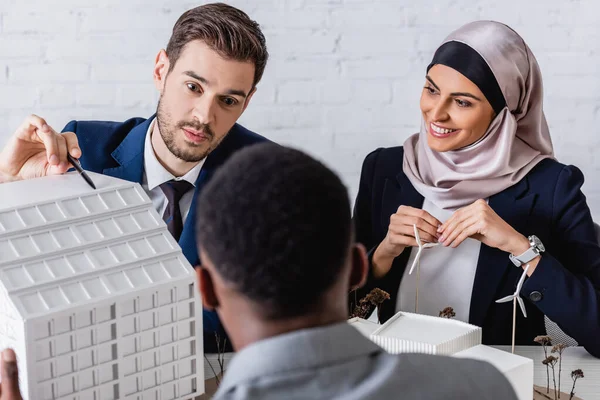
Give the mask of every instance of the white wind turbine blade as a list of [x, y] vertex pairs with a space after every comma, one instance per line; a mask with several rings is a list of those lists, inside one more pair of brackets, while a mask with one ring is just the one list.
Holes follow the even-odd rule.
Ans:
[[416, 224], [413, 225], [414, 230], [415, 238], [418, 248], [418, 250], [412, 265], [409, 271], [409, 276], [413, 271], [416, 266], [419, 262], [422, 254], [423, 249], [437, 246], [440, 243], [427, 243], [423, 244], [420, 237]]
[[518, 302], [520, 306], [522, 312], [525, 318], [527, 318], [527, 315], [524, 303], [522, 298], [520, 297], [516, 297], [516, 299]]
[[516, 291], [511, 295], [507, 296], [495, 301], [497, 303], [502, 303], [510, 301], [516, 299], [519, 305], [524, 316], [527, 317], [527, 315], [524, 303], [520, 296], [520, 292], [522, 288], [525, 279], [530, 266], [528, 264], [522, 274], [517, 284]]
[[413, 225], [413, 226], [415, 238], [418, 248], [418, 250], [412, 265], [409, 271], [409, 275], [411, 274], [418, 263], [420, 259], [423, 247], [418, 230], [416, 224]]
[[419, 248], [416, 255], [412, 265], [409, 271], [409, 275], [412, 274], [412, 273], [414, 269], [418, 263], [421, 256], [422, 248]]
[[512, 301], [514, 299], [514, 295], [510, 295], [495, 301], [497, 303], [502, 303]]
[[416, 242], [419, 248], [423, 247], [422, 246], [422, 244], [418, 230], [416, 224], [413, 225]]
[[520, 292], [522, 288], [525, 279], [530, 266], [528, 263], [522, 274], [517, 285], [516, 291], [515, 294], [516, 298], [519, 303], [522, 312], [525, 318], [527, 318], [527, 315], [524, 303], [521, 297], [520, 296]]
[[529, 270], [530, 265], [528, 264], [522, 274], [519, 280], [517, 285], [517, 289], [516, 293], [517, 295], [520, 291], [523, 285], [525, 279], [527, 275], [527, 271]]

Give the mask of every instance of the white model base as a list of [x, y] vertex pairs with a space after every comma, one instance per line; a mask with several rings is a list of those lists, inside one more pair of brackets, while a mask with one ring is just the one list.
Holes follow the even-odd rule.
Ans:
[[488, 362], [494, 366], [504, 374], [511, 384], [516, 393], [519, 400], [531, 400], [532, 396], [533, 380], [533, 361], [534, 360], [484, 345], [479, 345], [454, 354], [454, 357], [474, 359]]
[[380, 325], [372, 321], [367, 320], [357, 317], [355, 317], [348, 320], [348, 323], [355, 328], [366, 337], [369, 338], [372, 333], [380, 327]]

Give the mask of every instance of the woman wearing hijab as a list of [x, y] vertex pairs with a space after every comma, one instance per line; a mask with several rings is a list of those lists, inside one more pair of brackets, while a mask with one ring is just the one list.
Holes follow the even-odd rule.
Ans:
[[418, 313], [436, 315], [448, 305], [454, 308], [456, 318], [482, 327], [484, 344], [511, 344], [513, 306], [494, 301], [513, 294], [524, 269], [528, 275], [520, 291], [528, 315], [517, 314], [516, 344], [531, 345], [535, 336], [546, 334], [545, 315], [596, 357], [600, 357], [600, 254], [591, 215], [581, 188], [584, 178], [579, 168], [561, 164], [554, 159], [552, 142], [542, 107], [542, 80], [537, 61], [521, 37], [507, 26], [496, 22], [478, 21], [464, 26], [451, 34], [437, 50], [428, 68], [420, 103], [423, 118], [420, 132], [412, 136], [400, 147], [378, 149], [367, 156], [364, 162], [354, 216], [358, 240], [369, 249], [370, 274], [366, 285], [357, 292], [358, 299], [377, 286], [392, 295], [381, 307], [380, 316], [383, 323], [398, 311], [415, 312], [417, 274], [408, 272], [417, 254], [414, 224], [422, 241], [441, 244], [424, 250], [420, 259]]

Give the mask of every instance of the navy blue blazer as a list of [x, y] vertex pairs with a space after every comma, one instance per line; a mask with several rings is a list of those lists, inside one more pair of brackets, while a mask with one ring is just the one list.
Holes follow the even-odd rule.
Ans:
[[[93, 121], [71, 121], [64, 127], [63, 132], [69, 131], [76, 133], [82, 153], [80, 161], [84, 169], [103, 174], [142, 184], [144, 164], [144, 148], [146, 133], [154, 116], [148, 119], [138, 118], [133, 118], [123, 122]], [[208, 155], [195, 184], [195, 189], [190, 209], [179, 242], [185, 256], [192, 266], [196, 266], [200, 264], [195, 234], [196, 214], [196, 203], [200, 192], [219, 166], [225, 162], [235, 151], [250, 145], [268, 140], [236, 123], [229, 133], [216, 149]], [[212, 311], [203, 310], [204, 352], [216, 352], [214, 332], [218, 332], [222, 337], [226, 337], [222, 326], [216, 313]]]
[[[556, 322], [563, 331], [575, 339], [593, 355], [600, 358], [600, 247], [597, 242], [592, 218], [584, 196], [580, 189], [584, 181], [583, 173], [575, 166], [566, 166], [554, 160], [545, 159], [536, 166], [518, 183], [489, 198], [489, 205], [500, 217], [523, 235], [528, 236], [533, 234], [539, 237], [546, 248], [535, 271], [524, 283], [520, 294], [525, 300], [527, 319], [519, 312], [517, 316], [516, 343], [520, 345], [533, 345], [534, 336], [545, 334], [544, 314]], [[400, 205], [422, 208], [424, 200], [402, 171], [403, 147], [374, 150], [364, 161], [354, 213], [357, 241], [363, 243], [369, 251], [370, 266], [373, 252], [386, 235], [390, 218]], [[511, 263], [506, 252], [481, 244], [470, 307], [469, 322], [483, 328], [483, 343], [491, 345], [509, 345], [512, 337], [512, 307], [506, 303], [499, 304], [494, 301], [514, 292], [522, 271]], [[389, 319], [395, 312], [397, 293], [411, 251], [405, 251], [394, 260], [390, 273], [378, 280], [370, 274], [366, 285], [358, 291], [356, 299], [360, 299], [373, 288], [378, 287], [390, 293], [391, 299], [384, 302], [380, 311], [381, 321]]]

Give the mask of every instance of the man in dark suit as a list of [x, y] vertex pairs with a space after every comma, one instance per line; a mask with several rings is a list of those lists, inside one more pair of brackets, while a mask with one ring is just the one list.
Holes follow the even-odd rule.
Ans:
[[[248, 105], [262, 76], [268, 57], [264, 36], [257, 23], [240, 10], [221, 3], [198, 6], [184, 13], [177, 21], [166, 49], [157, 54], [153, 71], [155, 85], [160, 95], [156, 114], [147, 119], [133, 118], [123, 122], [89, 121], [70, 121], [60, 134], [50, 127], [43, 118], [33, 115], [27, 118], [10, 140], [0, 156], [0, 176], [5, 180], [23, 179], [66, 172], [71, 166], [67, 160], [67, 153], [79, 159], [84, 169], [140, 183], [178, 242], [191, 265], [198, 265], [199, 261], [195, 238], [195, 205], [198, 194], [217, 168], [238, 149], [267, 140], [236, 123]], [[215, 332], [224, 337], [224, 332], [216, 314], [204, 310], [204, 352], [216, 352]]]

